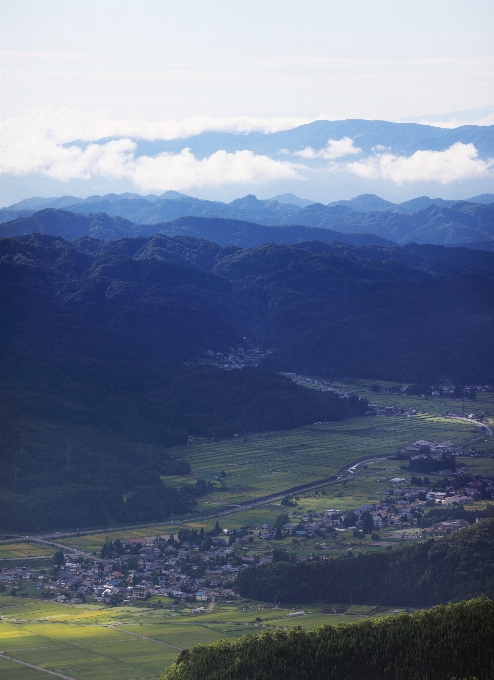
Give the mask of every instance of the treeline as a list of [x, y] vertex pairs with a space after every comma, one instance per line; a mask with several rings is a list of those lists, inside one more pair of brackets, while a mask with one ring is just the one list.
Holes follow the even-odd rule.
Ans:
[[440, 459], [431, 458], [433, 457], [427, 453], [425, 454], [410, 458], [408, 466], [409, 471], [421, 473], [431, 473], [438, 472], [442, 470], [449, 470], [455, 473], [456, 467], [456, 461], [454, 456], [443, 453]]
[[183, 487], [178, 489], [170, 487], [159, 482], [153, 485], [136, 487], [125, 501], [120, 493], [104, 487], [95, 487], [90, 484], [73, 484], [35, 489], [29, 493], [21, 494], [5, 491], [0, 494], [0, 519], [2, 530], [10, 532], [35, 532], [59, 529], [75, 530], [90, 527], [109, 526], [116, 523], [128, 523], [146, 521], [159, 521], [175, 515], [187, 512], [193, 504], [193, 495], [185, 492]]
[[446, 507], [435, 507], [431, 508], [424, 514], [416, 519], [419, 527], [429, 527], [436, 523], [445, 521], [461, 519], [466, 521], [470, 524], [475, 524], [478, 519], [494, 518], [494, 505], [490, 503], [483, 508], [477, 508], [468, 510], [462, 505]]
[[280, 562], [247, 568], [238, 577], [238, 587], [242, 596], [254, 599], [290, 603], [302, 603], [321, 602], [328, 603], [389, 604], [411, 606], [430, 605], [485, 595], [494, 599], [494, 519], [488, 519], [473, 526], [456, 532], [444, 538], [433, 539], [389, 551], [341, 557], [300, 562]]
[[[255, 368], [227, 371], [211, 366], [196, 366], [142, 374], [137, 384], [116, 385], [111, 379], [106, 385], [101, 377], [85, 386], [70, 384], [67, 374], [61, 369], [43, 392], [39, 369], [39, 383], [28, 388], [26, 375], [17, 385], [10, 385], [10, 404], [0, 410], [0, 432], [2, 451], [0, 485], [13, 491], [26, 492], [38, 486], [44, 487], [70, 483], [85, 484], [92, 482], [125, 493], [135, 487], [155, 484], [161, 475], [181, 475], [190, 473], [188, 461], [171, 456], [166, 447], [186, 443], [190, 435], [217, 438], [276, 429], [288, 429], [321, 421], [339, 421], [348, 416], [362, 415], [368, 408], [367, 400], [356, 397], [341, 398], [332, 393], [309, 390], [278, 374]], [[86, 432], [89, 425], [92, 438], [82, 444], [80, 431]], [[48, 422], [53, 425], [37, 431], [34, 425]], [[55, 364], [52, 368], [55, 374], [60, 367]], [[57, 410], [55, 405], [62, 402], [64, 406]]]
[[494, 675], [494, 604], [485, 598], [453, 605], [440, 606], [432, 610], [334, 627], [328, 625], [312, 630], [295, 629], [268, 631], [256, 636], [249, 635], [234, 641], [223, 640], [209, 645], [199, 645], [181, 653], [176, 662], [166, 672], [163, 680], [297, 680], [425, 680], [491, 680]]

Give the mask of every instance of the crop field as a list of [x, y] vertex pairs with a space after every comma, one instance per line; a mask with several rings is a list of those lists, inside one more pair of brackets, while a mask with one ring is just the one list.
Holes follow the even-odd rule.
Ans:
[[189, 460], [194, 474], [209, 479], [219, 476], [225, 470], [227, 488], [213, 498], [209, 495], [202, 503], [202, 507], [238, 502], [265, 495], [335, 474], [352, 461], [365, 457], [388, 455], [420, 438], [437, 439], [449, 438], [456, 442], [465, 440], [472, 431], [478, 432], [471, 424], [452, 420], [438, 415], [419, 415], [408, 418], [402, 416], [349, 419], [343, 422], [309, 426], [292, 431], [259, 434], [245, 440], [237, 439], [217, 443], [201, 441], [181, 453]]
[[[429, 413], [439, 415], [448, 411], [462, 413], [462, 400], [443, 397], [435, 398], [423, 397], [419, 395], [414, 395], [388, 392], [393, 383], [381, 381], [361, 380], [356, 380], [351, 382], [333, 382], [330, 387], [346, 392], [353, 392], [367, 399], [371, 403], [387, 406], [393, 405], [405, 408], [411, 407]], [[475, 400], [465, 399], [465, 415], [472, 413], [477, 414], [483, 411], [487, 411], [491, 418], [494, 417], [494, 392], [478, 392]], [[376, 384], [380, 386], [381, 392], [374, 392], [370, 387]]]
[[[91, 552], [99, 551], [107, 535], [112, 540], [176, 534], [181, 526], [212, 528], [215, 522], [214, 514], [218, 508], [266, 495], [333, 475], [357, 459], [388, 455], [418, 439], [450, 439], [457, 444], [479, 434], [479, 429], [471, 423], [451, 419], [439, 414], [419, 414], [412, 416], [384, 416], [347, 419], [342, 422], [308, 426], [291, 431], [264, 433], [217, 442], [198, 440], [191, 446], [172, 449], [173, 454], [186, 457], [192, 468], [191, 481], [199, 477], [218, 482], [222, 471], [226, 472], [225, 488], [201, 498], [193, 513], [194, 519], [139, 528], [128, 529], [124, 528], [63, 539], [67, 545]], [[378, 499], [376, 485], [370, 479], [368, 483], [328, 486], [326, 500], [319, 496], [320, 504], [331, 499], [331, 508], [345, 509]], [[271, 520], [281, 513], [278, 504], [237, 511], [222, 519], [222, 526], [233, 528], [245, 525], [258, 525]], [[390, 470], [399, 468], [399, 461], [379, 461], [379, 465]], [[165, 482], [171, 483], [171, 478], [165, 478]]]
[[[365, 381], [352, 385], [334, 385], [366, 396], [372, 403], [416, 408], [418, 415], [353, 418], [340, 423], [325, 423], [283, 432], [262, 433], [216, 442], [197, 438], [189, 447], [177, 447], [170, 452], [188, 459], [193, 471], [188, 478], [164, 478], [165, 483], [194, 482], [198, 477], [224, 484], [224, 488], [201, 498], [191, 517], [151, 526], [111, 529], [90, 534], [56, 538], [60, 542], [97, 554], [106, 538], [142, 539], [175, 533], [183, 526], [213, 529], [218, 508], [270, 494], [346, 471], [351, 462], [364, 458], [369, 462], [356, 468], [352, 479], [295, 495], [297, 506], [286, 508], [279, 501], [219, 516], [222, 528], [255, 527], [267, 522], [273, 525], [278, 515], [288, 513], [293, 524], [308, 511], [347, 510], [368, 503], [379, 503], [394, 477], [404, 478], [403, 486], [410, 486], [410, 473], [401, 470], [402, 461], [379, 459], [418, 439], [449, 439], [458, 444], [480, 434], [475, 424], [444, 417], [446, 411], [461, 412], [461, 402], [372, 392]], [[187, 605], [177, 605], [166, 598], [152, 598], [149, 605], [108, 607], [97, 604], [65, 605], [29, 597], [0, 595], [0, 679], [39, 680], [47, 676], [41, 669], [45, 668], [77, 680], [132, 680], [158, 678], [175, 659], [181, 648], [262, 631], [267, 628], [299, 626], [310, 628], [327, 623], [335, 625], [390, 613], [356, 605], [339, 614], [329, 605], [304, 606], [306, 616], [286, 618], [288, 611], [237, 599], [233, 603], [219, 602], [203, 614], [193, 614]], [[333, 555], [349, 550], [379, 550], [419, 537], [419, 529], [410, 528], [383, 532], [379, 541], [354, 537], [352, 531], [334, 533], [324, 538], [286, 537], [279, 541], [260, 540], [256, 531], [246, 549], [252, 554], [271, 553], [275, 546], [303, 556], [316, 551]], [[40, 556], [52, 551], [44, 546], [22, 541], [0, 544], [0, 559], [11, 560]], [[494, 395], [482, 393], [465, 407], [467, 412], [494, 414]], [[464, 458], [468, 472], [494, 474], [493, 458]], [[493, 449], [492, 439], [476, 445], [479, 452]], [[22, 592], [28, 596], [37, 594], [25, 584]], [[21, 665], [7, 656], [35, 667]]]
[[52, 555], [52, 552], [49, 547], [34, 544], [27, 542], [20, 543], [8, 543], [0, 545], [0, 560], [33, 557], [38, 557], [46, 555]]
[[47, 669], [78, 680], [133, 680], [159, 677], [176, 658], [180, 649], [225, 638], [231, 639], [247, 633], [255, 634], [269, 628], [300, 626], [310, 628], [327, 623], [338, 624], [356, 621], [372, 613], [372, 608], [352, 607], [344, 614], [322, 614], [320, 606], [305, 607], [306, 616], [286, 618], [287, 609], [266, 609], [249, 602], [215, 605], [214, 609], [196, 616], [187, 609], [166, 604], [165, 609], [152, 609], [144, 607], [111, 608], [98, 605], [81, 605], [69, 606], [29, 599], [0, 596], [0, 650], [4, 655], [40, 668], [30, 668], [0, 656], [0, 678], [16, 680], [40, 680], [48, 676], [40, 669]]

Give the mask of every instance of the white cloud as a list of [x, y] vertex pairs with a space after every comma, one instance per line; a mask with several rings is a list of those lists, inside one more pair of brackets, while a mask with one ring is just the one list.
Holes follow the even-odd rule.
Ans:
[[360, 148], [354, 146], [352, 138], [346, 137], [338, 140], [329, 139], [326, 147], [318, 151], [316, 151], [310, 146], [294, 153], [294, 155], [307, 159], [317, 159], [317, 158], [333, 160], [347, 156], [357, 154], [361, 152]]
[[486, 126], [494, 125], [494, 113], [487, 115], [487, 116], [467, 121], [453, 118], [447, 121], [443, 121], [431, 120], [425, 117], [423, 118], [418, 118], [414, 121], [420, 124], [443, 128], [452, 129], [467, 125]]
[[[174, 189], [181, 190], [197, 187], [247, 183], [256, 184], [273, 180], [300, 179], [296, 163], [279, 161], [247, 151], [231, 153], [220, 150], [199, 161], [186, 147], [178, 154], [163, 153], [153, 157], [147, 156], [135, 157], [136, 144], [129, 137], [153, 140], [159, 139], [168, 140], [191, 136], [209, 130], [243, 133], [254, 131], [272, 132], [291, 128], [309, 120], [290, 117], [280, 118], [228, 117], [218, 118], [198, 116], [180, 121], [172, 120], [150, 120], [110, 119], [101, 112], [82, 113], [65, 108], [55, 112], [45, 109], [39, 109], [26, 115], [6, 119], [2, 125], [2, 158], [0, 172], [19, 176], [35, 173], [61, 181], [77, 179], [86, 180], [94, 177], [127, 178], [143, 191]], [[120, 137], [105, 144], [90, 143], [106, 137]], [[84, 149], [70, 142], [77, 139], [90, 142]]]
[[472, 143], [466, 144], [458, 142], [443, 151], [434, 151], [420, 150], [409, 156], [397, 156], [390, 153], [384, 153], [376, 154], [364, 160], [347, 163], [345, 167], [352, 173], [362, 178], [369, 179], [380, 179], [389, 180], [398, 185], [426, 181], [446, 185], [458, 180], [485, 178], [491, 174], [494, 168], [494, 158], [487, 161], [479, 159], [477, 150]]
[[44, 136], [63, 144], [77, 139], [90, 142], [107, 137], [131, 137], [152, 140], [170, 140], [189, 137], [208, 131], [217, 131], [244, 134], [252, 132], [270, 133], [289, 129], [311, 122], [317, 118], [304, 118], [292, 116], [261, 118], [251, 116], [223, 117], [215, 117], [200, 115], [181, 120], [171, 119], [157, 120], [110, 118], [103, 111], [81, 112], [65, 107], [55, 111], [44, 108], [38, 108], [26, 114], [9, 117], [2, 122], [2, 135], [6, 142], [13, 139], [27, 136], [37, 138]]
[[179, 154], [162, 153], [155, 157], [140, 156], [135, 162], [130, 164], [130, 178], [142, 190], [162, 190], [169, 189], [182, 190], [192, 187], [217, 186], [228, 184], [253, 184], [257, 185], [274, 180], [302, 179], [298, 172], [298, 165], [276, 161], [266, 156], [256, 155], [251, 151], [246, 150], [229, 153], [221, 149], [207, 158], [198, 161], [187, 147]]
[[75, 145], [63, 146], [49, 141], [42, 145], [30, 145], [18, 146], [15, 154], [4, 156], [2, 171], [13, 175], [40, 174], [59, 181], [86, 180], [96, 177], [131, 180], [141, 191], [183, 190], [195, 187], [209, 187], [236, 184], [259, 184], [275, 180], [302, 179], [298, 172], [299, 166], [288, 162], [280, 162], [247, 150], [230, 153], [220, 150], [199, 161], [186, 147], [178, 154], [162, 153], [153, 157], [145, 156], [135, 157], [136, 143], [129, 139], [119, 139], [103, 144], [89, 144], [84, 150]]

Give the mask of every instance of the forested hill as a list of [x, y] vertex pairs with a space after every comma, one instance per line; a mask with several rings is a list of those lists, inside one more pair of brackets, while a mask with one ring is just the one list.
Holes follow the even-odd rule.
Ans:
[[[433, 384], [444, 374], [461, 383], [494, 381], [494, 253], [418, 245], [399, 247], [312, 242], [295, 245], [267, 244], [249, 249], [217, 244], [188, 236], [127, 238], [109, 242], [84, 236], [70, 243], [59, 237], [34, 234], [0, 241], [0, 374], [3, 472], [0, 482], [11, 494], [28, 494], [41, 487], [66, 489], [54, 508], [69, 507], [76, 491], [68, 492], [68, 483], [104, 490], [110, 478], [119, 494], [133, 485], [154, 484], [158, 473], [173, 474], [180, 462], [169, 459], [165, 447], [186, 441], [189, 435], [225, 437], [237, 432], [284, 428], [366, 412], [365, 403], [307, 391], [270, 371], [296, 371], [322, 376], [362, 376]], [[40, 495], [37, 500], [8, 498], [5, 508], [23, 507], [16, 514], [26, 531], [34, 516], [42, 525], [75, 521], [72, 513], [56, 513], [50, 505], [56, 493]], [[229, 372], [197, 365], [243, 344], [265, 352], [261, 367]], [[153, 517], [153, 508], [121, 507], [103, 496], [87, 506], [100, 512], [81, 515], [76, 526], [105, 522], [105, 518]], [[165, 503], [160, 515], [173, 510]]]
[[[366, 400], [348, 399], [304, 389], [278, 374], [254, 367], [232, 372], [193, 363], [199, 358], [207, 359], [207, 350], [222, 352], [241, 342], [246, 306], [225, 277], [193, 265], [193, 261], [209, 264], [233, 252], [210, 243], [182, 243], [161, 237], [155, 247], [147, 240], [126, 240], [113, 244], [83, 238], [77, 247], [57, 237], [36, 235], [0, 241], [0, 312], [2, 319], [0, 342], [0, 435], [1, 439], [0, 528], [10, 531], [28, 531], [101, 525], [117, 521], [157, 520], [189, 510], [191, 497], [162, 487], [159, 476], [188, 473], [188, 461], [171, 459], [166, 450], [172, 444], [186, 444], [188, 436], [229, 437], [236, 433], [291, 428], [321, 420], [337, 420], [366, 412]], [[124, 504], [121, 494], [133, 494]], [[163, 259], [169, 242], [169, 259]]]
[[[123, 367], [133, 374], [145, 365], [150, 368], [179, 366], [185, 362], [206, 357], [206, 351], [222, 352], [243, 342], [243, 338], [272, 351], [263, 366], [280, 371], [295, 371], [328, 377], [345, 375], [432, 383], [445, 374], [458, 382], [494, 381], [494, 254], [470, 249], [412, 245], [401, 247], [312, 242], [295, 245], [266, 244], [255, 248], [221, 247], [214, 243], [183, 236], [171, 238], [159, 235], [109, 242], [82, 236], [71, 244], [58, 237], [35, 235], [0, 241], [3, 319], [2, 336], [9, 350], [19, 352], [28, 360], [39, 352], [73, 364], [81, 360]], [[32, 361], [34, 374], [43, 362]]]
[[[352, 243], [383, 243], [385, 239], [402, 244], [413, 242], [452, 245], [486, 241], [494, 249], [494, 204], [475, 201], [437, 201], [424, 197], [411, 200], [401, 210], [376, 196], [362, 196], [352, 200], [326, 205], [315, 203], [303, 207], [282, 203], [275, 200], [259, 200], [252, 194], [226, 204], [183, 196], [174, 199], [164, 198], [150, 201], [141, 197], [127, 198], [115, 196], [96, 198], [67, 206], [67, 202], [57, 201], [33, 214], [29, 210], [18, 214], [9, 209], [0, 209], [0, 235], [13, 236], [38, 231], [62, 236], [70, 240], [83, 233], [109, 239], [140, 234], [148, 235], [160, 230], [167, 234], [185, 233], [199, 237], [215, 240], [223, 244], [234, 243], [249, 248], [264, 242], [292, 242], [309, 239], [329, 240], [337, 238]], [[88, 226], [80, 232], [85, 219]], [[333, 232], [325, 236], [322, 230]], [[357, 233], [361, 240], [354, 240]]]
[[307, 562], [280, 562], [249, 568], [239, 575], [238, 585], [242, 596], [267, 601], [292, 602], [356, 603], [361, 604], [388, 604], [410, 606], [426, 606], [484, 595], [494, 599], [494, 519], [488, 519], [443, 538], [431, 539], [427, 541], [385, 552], [360, 554], [356, 557], [339, 557]]
[[494, 676], [494, 604], [485, 598], [455, 605], [441, 606], [431, 610], [410, 615], [406, 614], [379, 620], [336, 626], [323, 626], [315, 630], [289, 629], [264, 632], [256, 636], [249, 635], [234, 641], [224, 640], [208, 645], [200, 645], [182, 652], [175, 663], [166, 672], [163, 680], [293, 680], [414, 680], [491, 680]]
[[[339, 240], [356, 245], [370, 244], [395, 245], [394, 242], [374, 234], [358, 233], [347, 234], [328, 228], [294, 225], [273, 227], [235, 219], [227, 219], [216, 217], [179, 217], [171, 221], [151, 224], [137, 224], [118, 216], [110, 216], [103, 212], [88, 215], [52, 208], [41, 210], [29, 216], [23, 216], [0, 225], [0, 237], [12, 237], [25, 235], [35, 232], [57, 236], [70, 240], [86, 235], [98, 239], [113, 240], [126, 237], [149, 236], [159, 232], [169, 236], [182, 235], [211, 240], [221, 245], [235, 245], [243, 247], [254, 247], [266, 242], [279, 243], [295, 243], [308, 240], [317, 240], [325, 242]], [[478, 238], [485, 238], [486, 234], [482, 233]]]

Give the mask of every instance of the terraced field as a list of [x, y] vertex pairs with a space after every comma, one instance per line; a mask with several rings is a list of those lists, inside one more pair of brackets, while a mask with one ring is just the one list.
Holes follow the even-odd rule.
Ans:
[[[399, 416], [352, 418], [339, 423], [329, 423], [301, 428], [291, 431], [264, 433], [217, 442], [197, 438], [191, 446], [173, 448], [172, 453], [188, 458], [192, 468], [192, 475], [182, 481], [190, 481], [199, 477], [214, 481], [219, 485], [222, 471], [226, 473], [223, 489], [200, 499], [191, 519], [132, 529], [126, 528], [64, 539], [65, 544], [88, 551], [99, 551], [107, 535], [113, 540], [117, 538], [139, 538], [172, 533], [176, 534], [181, 526], [213, 528], [216, 512], [225, 506], [237, 504], [337, 474], [355, 460], [388, 455], [418, 439], [450, 439], [457, 444], [479, 434], [479, 429], [471, 423], [451, 419], [437, 413], [431, 413], [430, 403], [439, 411], [439, 404], [421, 401], [423, 406], [427, 404], [428, 412], [409, 417]], [[269, 504], [261, 508], [241, 509], [222, 521], [225, 526], [238, 526], [263, 523], [280, 512], [279, 505], [270, 509]], [[335, 499], [334, 508], [355, 507], [371, 499], [375, 492], [375, 487], [367, 489], [363, 486], [352, 496], [335, 486], [327, 488], [329, 496]], [[382, 464], [392, 469], [399, 467], [396, 460]], [[489, 440], [485, 445], [493, 446]], [[174, 478], [174, 484], [181, 481]]]
[[218, 443], [201, 441], [189, 447], [185, 454], [191, 465], [193, 474], [208, 479], [217, 477], [225, 470], [227, 489], [213, 499], [209, 497], [202, 501], [203, 506], [243, 501], [283, 490], [296, 485], [314, 481], [337, 473], [353, 461], [361, 458], [388, 455], [420, 438], [437, 439], [449, 438], [458, 443], [478, 432], [470, 423], [455, 422], [438, 415], [419, 415], [408, 418], [404, 416], [355, 418], [339, 423], [330, 423], [301, 428], [290, 432], [257, 434], [247, 439], [236, 439]]

